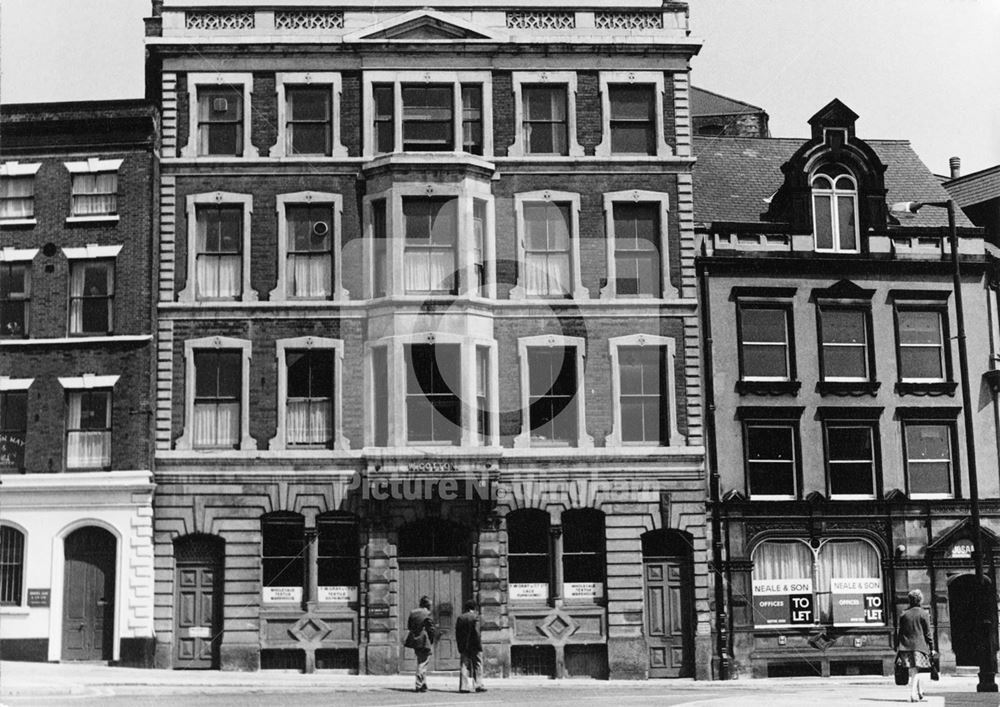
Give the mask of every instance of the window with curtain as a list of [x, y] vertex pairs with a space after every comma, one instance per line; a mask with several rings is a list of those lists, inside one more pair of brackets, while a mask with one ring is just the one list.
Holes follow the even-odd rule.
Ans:
[[628, 154], [655, 155], [657, 147], [655, 129], [656, 124], [655, 85], [609, 85], [611, 151], [615, 154]]
[[242, 295], [243, 221], [243, 208], [239, 206], [202, 206], [197, 209], [196, 240], [196, 272], [198, 297], [206, 299], [237, 299]]
[[318, 602], [350, 602], [357, 601], [357, 588], [359, 583], [360, 571], [358, 525], [354, 516], [343, 513], [325, 513], [316, 518], [318, 550], [317, 555], [317, 564]]
[[109, 334], [113, 332], [114, 267], [113, 261], [99, 260], [78, 260], [71, 263], [70, 294], [70, 334]]
[[67, 469], [102, 469], [110, 467], [111, 458], [112, 406], [112, 395], [110, 390], [84, 390], [68, 392], [67, 443]]
[[0, 472], [24, 472], [24, 456], [27, 428], [27, 410], [28, 396], [25, 390], [0, 391]]
[[456, 253], [458, 220], [458, 198], [440, 199], [436, 198], [406, 197], [402, 202], [404, 225], [404, 271], [405, 288], [408, 293], [454, 293], [457, 287], [456, 270]]
[[461, 403], [459, 395], [461, 375], [460, 346], [456, 344], [415, 344], [404, 346], [407, 385], [406, 388], [407, 442], [461, 443]]
[[208, 350], [194, 352], [195, 380], [195, 399], [193, 404], [194, 426], [193, 444], [195, 448], [238, 448], [240, 440], [242, 369], [242, 355], [241, 351]]
[[490, 376], [490, 349], [485, 346], [476, 346], [476, 412], [478, 440], [481, 445], [486, 445], [490, 443], [492, 431], [491, 429], [490, 412], [488, 401]]
[[306, 573], [307, 556], [305, 540], [305, 525], [303, 516], [297, 513], [277, 512], [264, 515], [261, 519], [262, 547], [262, 575], [263, 597], [265, 602], [301, 601]]
[[117, 214], [117, 171], [90, 173], [76, 173], [72, 175], [72, 215], [77, 216], [112, 215]]
[[787, 308], [778, 306], [756, 305], [741, 304], [738, 309], [739, 320], [741, 379], [746, 380], [789, 380], [791, 376], [791, 338], [790, 313]]
[[34, 217], [34, 199], [35, 175], [0, 176], [0, 219], [29, 219]]
[[24, 567], [24, 534], [12, 526], [2, 525], [0, 529], [0, 606], [20, 606], [22, 602]]
[[31, 274], [30, 262], [0, 262], [0, 337], [25, 337], [28, 333]]
[[511, 601], [547, 601], [550, 593], [551, 573], [550, 540], [550, 521], [548, 513], [535, 509], [524, 509], [511, 512], [506, 517], [508, 544], [508, 589]]
[[826, 165], [818, 169], [811, 180], [815, 245], [816, 250], [840, 252], [858, 252], [857, 186], [853, 176], [842, 165]]
[[328, 298], [332, 293], [333, 255], [332, 251], [333, 211], [329, 205], [293, 205], [286, 208], [287, 230], [287, 280], [291, 298]]
[[334, 351], [327, 348], [286, 352], [287, 378], [286, 423], [287, 445], [297, 447], [331, 447], [333, 443], [334, 417]]
[[897, 310], [897, 327], [899, 370], [899, 379], [905, 381], [930, 382], [945, 380], [946, 368], [943, 312], [936, 310], [925, 310], [901, 308]]
[[488, 278], [485, 250], [485, 237], [487, 225], [487, 202], [480, 199], [473, 199], [473, 242], [472, 259], [475, 272], [475, 285], [481, 291], [477, 294], [484, 294], [481, 289], [486, 287]]
[[748, 491], [751, 497], [770, 497], [793, 498], [797, 495], [796, 481], [797, 445], [798, 428], [795, 424], [776, 421], [745, 422], [744, 429], [745, 457]]
[[483, 93], [482, 86], [477, 84], [463, 84], [461, 88], [462, 108], [463, 150], [469, 153], [481, 155], [483, 151]]
[[575, 347], [548, 346], [528, 348], [528, 379], [529, 383], [528, 414], [532, 442], [550, 442], [572, 444], [578, 441], [577, 399], [577, 362]]
[[869, 310], [857, 308], [836, 308], [822, 307], [820, 313], [821, 347], [823, 379], [827, 381], [869, 381], [869, 360], [868, 321], [870, 314]]
[[870, 424], [835, 422], [826, 422], [824, 428], [826, 445], [827, 467], [829, 491], [832, 497], [845, 496], [875, 497], [875, 442], [876, 428]]
[[243, 87], [235, 86], [203, 87], [197, 89], [198, 113], [198, 155], [242, 156], [244, 139], [243, 134]]
[[328, 156], [332, 154], [332, 87], [328, 85], [291, 85], [285, 87], [286, 103], [286, 152], [290, 155], [323, 155]]
[[952, 437], [954, 430], [953, 423], [928, 420], [904, 423], [904, 444], [908, 492], [910, 496], [943, 496], [948, 497], [952, 496], [953, 462]]
[[562, 527], [564, 599], [570, 601], [575, 599], [584, 600], [603, 597], [606, 572], [605, 553], [606, 549], [604, 513], [593, 509], [574, 509], [562, 513]]
[[401, 86], [403, 147], [404, 151], [454, 151], [454, 110], [455, 90], [452, 84], [404, 84]]
[[529, 154], [568, 155], [568, 88], [564, 85], [525, 85], [523, 89], [523, 123], [525, 151]]
[[666, 404], [669, 398], [667, 389], [666, 348], [661, 346], [643, 346], [639, 347], [619, 347], [618, 351], [621, 428], [621, 440], [626, 443], [669, 444], [669, 416], [671, 412]]
[[615, 295], [623, 296], [661, 297], [660, 250], [660, 208], [658, 204], [640, 204], [616, 203], [613, 207], [615, 274]]
[[525, 270], [524, 279], [526, 295], [568, 297], [571, 291], [570, 253], [571, 243], [571, 207], [570, 203], [526, 202], [523, 207], [525, 261], [523, 265]]

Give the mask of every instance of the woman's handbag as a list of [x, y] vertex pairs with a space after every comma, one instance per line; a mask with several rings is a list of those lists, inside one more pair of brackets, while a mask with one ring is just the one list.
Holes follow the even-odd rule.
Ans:
[[930, 679], [934, 681], [939, 680], [939, 676], [940, 664], [939, 655], [933, 653], [930, 658], [931, 669], [930, 672]]
[[900, 686], [907, 685], [909, 680], [909, 670], [905, 661], [901, 655], [897, 653], [894, 666], [895, 685]]

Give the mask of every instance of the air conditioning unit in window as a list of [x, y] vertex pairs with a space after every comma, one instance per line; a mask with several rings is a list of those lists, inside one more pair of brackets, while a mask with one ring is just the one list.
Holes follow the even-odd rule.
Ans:
[[212, 106], [214, 112], [227, 112], [229, 108], [228, 103], [228, 99], [223, 97], [217, 97], [213, 99]]
[[328, 223], [324, 221], [317, 221], [312, 223], [312, 234], [318, 236], [323, 237], [329, 233], [330, 228]]

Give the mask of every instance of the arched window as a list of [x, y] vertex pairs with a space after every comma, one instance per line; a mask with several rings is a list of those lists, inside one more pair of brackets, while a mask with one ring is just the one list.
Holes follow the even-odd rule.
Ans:
[[22, 594], [24, 562], [24, 534], [12, 526], [0, 526], [0, 606], [20, 606], [22, 601]]
[[816, 251], [851, 252], [858, 252], [858, 220], [857, 183], [853, 176], [842, 165], [830, 164], [818, 168], [811, 179], [815, 245]]
[[263, 581], [263, 598], [265, 602], [301, 602], [305, 573], [306, 558], [304, 517], [299, 514], [284, 512], [274, 512], [261, 517]]
[[514, 511], [507, 515], [509, 584], [509, 596], [512, 601], [547, 601], [550, 595], [551, 570], [550, 551], [550, 526], [548, 513], [534, 508]]
[[755, 626], [766, 626], [831, 624], [840, 626], [885, 624], [884, 597], [879, 553], [867, 540], [848, 538], [832, 538], [811, 542], [801, 539], [766, 540], [753, 550], [753, 617]]
[[576, 509], [562, 513], [563, 542], [564, 598], [568, 600], [583, 600], [600, 598], [604, 596], [606, 542], [605, 537], [605, 521], [603, 512], [593, 509]]

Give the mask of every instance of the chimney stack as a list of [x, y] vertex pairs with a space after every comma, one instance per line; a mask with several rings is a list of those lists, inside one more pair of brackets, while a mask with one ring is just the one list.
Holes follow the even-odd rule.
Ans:
[[961, 176], [961, 161], [960, 157], [954, 156], [949, 159], [951, 178], [955, 179]]

